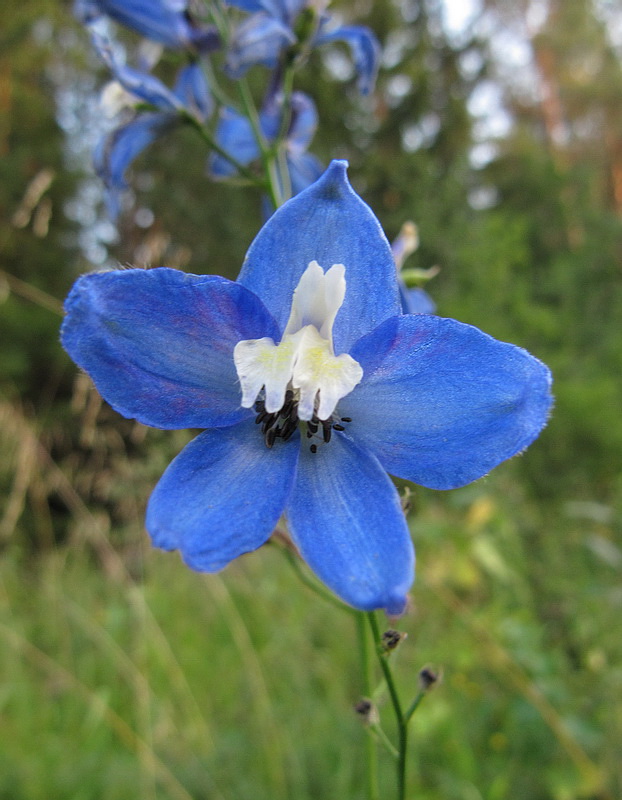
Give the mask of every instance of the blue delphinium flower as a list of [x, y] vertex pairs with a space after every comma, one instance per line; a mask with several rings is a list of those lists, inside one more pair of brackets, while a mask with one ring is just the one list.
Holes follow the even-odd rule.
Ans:
[[130, 111], [130, 120], [120, 125], [104, 136], [97, 146], [94, 156], [95, 169], [106, 185], [108, 210], [113, 219], [117, 217], [120, 209], [120, 196], [128, 187], [125, 177], [126, 170], [136, 157], [157, 138], [179, 124], [186, 114], [192, 115], [202, 122], [210, 115], [213, 105], [209, 89], [203, 72], [199, 64], [191, 63], [181, 69], [172, 90], [150, 73], [134, 69], [121, 63], [116, 57], [108, 40], [99, 34], [92, 32], [92, 40], [98, 52], [125, 93], [127, 106], [146, 104], [155, 110]]
[[[284, 110], [282, 95], [270, 93], [258, 115], [261, 131], [267, 142], [272, 143], [277, 137], [281, 127], [283, 113], [288, 113], [290, 117], [284, 145], [292, 195], [297, 194], [319, 178], [323, 171], [322, 165], [315, 156], [306, 152], [317, 127], [318, 117], [316, 106], [309, 96], [301, 92], [292, 92], [288, 109]], [[253, 128], [249, 120], [230, 107], [224, 107], [220, 113], [220, 119], [216, 132], [216, 142], [240, 164], [246, 166], [259, 158], [261, 153]], [[227, 178], [237, 174], [234, 165], [223, 156], [215, 152], [210, 155], [208, 166], [210, 175], [216, 179]]]
[[214, 27], [202, 26], [193, 20], [188, 10], [188, 0], [75, 0], [74, 13], [82, 23], [90, 25], [101, 17], [106, 16], [148, 38], [174, 49], [186, 49], [202, 51], [212, 50], [219, 46], [220, 40]]
[[[273, 68], [277, 66], [281, 53], [297, 43], [297, 22], [304, 10], [318, 4], [303, 0], [227, 0], [227, 4], [252, 13], [250, 17], [243, 21], [234, 32], [227, 58], [227, 69], [232, 78], [241, 77], [251, 65], [260, 64]], [[350, 49], [358, 79], [358, 87], [362, 94], [368, 94], [374, 87], [380, 59], [380, 46], [373, 32], [367, 27], [360, 25], [350, 25], [334, 26], [331, 17], [326, 14], [319, 14], [316, 27], [306, 45], [313, 47], [334, 42], [344, 42]]]
[[186, 564], [199, 571], [218, 571], [233, 559], [264, 544], [283, 513], [293, 540], [311, 569], [343, 600], [361, 610], [384, 608], [391, 614], [402, 613], [413, 577], [414, 553], [398, 494], [386, 472], [438, 490], [468, 484], [528, 446], [544, 427], [550, 408], [550, 374], [546, 366], [520, 348], [497, 341], [472, 326], [434, 316], [401, 314], [393, 254], [375, 216], [348, 185], [345, 162], [335, 161], [318, 181], [278, 210], [264, 226], [249, 249], [238, 282], [166, 269], [112, 271], [81, 276], [67, 299], [61, 340], [74, 361], [89, 373], [102, 394], [120, 414], [159, 428], [205, 428], [170, 464], [149, 500], [146, 525], [155, 545], [166, 550], [179, 549]]

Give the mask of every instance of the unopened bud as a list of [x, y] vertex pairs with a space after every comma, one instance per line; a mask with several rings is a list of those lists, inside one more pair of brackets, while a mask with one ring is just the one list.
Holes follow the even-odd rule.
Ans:
[[400, 501], [402, 509], [404, 515], [408, 515], [411, 508], [412, 491], [409, 486], [405, 486], [402, 493], [400, 497]]
[[363, 698], [358, 701], [354, 707], [356, 713], [365, 725], [371, 725], [378, 724], [379, 720], [379, 717], [377, 709], [373, 702], [367, 698]]
[[313, 37], [317, 28], [318, 14], [315, 8], [311, 6], [307, 6], [299, 14], [295, 22], [294, 29], [294, 33], [299, 43], [303, 44]]
[[389, 629], [382, 634], [381, 641], [384, 652], [389, 652], [397, 648], [401, 641], [407, 637], [407, 634], [393, 629]]
[[426, 667], [420, 670], [419, 675], [419, 680], [420, 686], [422, 691], [426, 691], [439, 681], [439, 674]]

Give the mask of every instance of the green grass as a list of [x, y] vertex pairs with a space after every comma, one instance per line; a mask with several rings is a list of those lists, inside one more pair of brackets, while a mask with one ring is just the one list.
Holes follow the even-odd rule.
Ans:
[[[365, 730], [352, 709], [362, 691], [355, 622], [301, 584], [277, 546], [268, 546], [241, 559], [218, 576], [200, 576], [186, 569], [176, 556], [152, 551], [141, 531], [142, 505], [148, 493], [146, 477], [139, 474], [137, 486], [126, 485], [127, 494], [138, 498], [115, 529], [123, 494], [112, 480], [106, 500], [119, 496], [107, 517], [73, 499], [65, 542], [27, 552], [21, 527], [34, 509], [24, 510], [0, 566], [0, 728], [0, 797], [9, 800], [258, 800], [365, 799]], [[418, 669], [429, 664], [444, 675], [413, 718], [409, 755], [409, 798], [416, 800], [598, 800], [615, 797], [622, 784], [618, 747], [622, 738], [619, 552], [613, 543], [612, 519], [600, 519], [594, 508], [569, 506], [570, 516], [546, 515], [517, 489], [513, 465], [504, 466], [488, 479], [450, 494], [416, 491], [411, 523], [418, 550], [418, 579], [413, 592], [413, 609], [398, 625], [409, 634], [395, 655], [397, 680], [406, 701], [416, 693]], [[167, 439], [153, 433], [145, 445], [154, 472], [166, 457]], [[393, 797], [393, 766], [385, 751], [380, 752], [381, 797]], [[385, 697], [379, 710], [391, 736], [390, 709]]]

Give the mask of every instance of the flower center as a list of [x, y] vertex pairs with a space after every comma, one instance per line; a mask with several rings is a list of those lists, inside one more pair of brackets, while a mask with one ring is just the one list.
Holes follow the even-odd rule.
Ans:
[[[298, 414], [298, 403], [295, 399], [294, 392], [288, 388], [285, 397], [285, 403], [279, 411], [270, 414], [266, 409], [264, 399], [257, 399], [254, 404], [254, 409], [257, 413], [255, 421], [257, 425], [261, 424], [261, 430], [267, 447], [271, 449], [278, 437], [286, 441], [292, 436], [300, 421]], [[306, 426], [306, 435], [308, 439], [319, 438], [324, 443], [330, 442], [332, 430], [345, 431], [345, 424], [353, 420], [349, 417], [335, 418], [333, 414], [330, 419], [320, 420], [315, 414], [311, 420], [305, 422]], [[317, 441], [310, 444], [310, 452], [317, 453]]]
[[339, 400], [350, 392], [360, 381], [363, 375], [362, 367], [348, 354], [334, 355], [332, 332], [334, 321], [345, 297], [345, 267], [339, 263], [324, 272], [316, 261], [312, 261], [303, 274], [294, 292], [290, 316], [281, 341], [278, 345], [270, 338], [240, 341], [234, 348], [234, 361], [242, 391], [242, 407], [255, 407], [268, 445], [272, 445], [277, 437], [290, 438], [300, 421], [307, 423], [307, 435], [316, 435], [321, 425], [323, 441], [328, 442], [333, 423], [342, 428], [339, 422], [334, 423], [333, 414]]

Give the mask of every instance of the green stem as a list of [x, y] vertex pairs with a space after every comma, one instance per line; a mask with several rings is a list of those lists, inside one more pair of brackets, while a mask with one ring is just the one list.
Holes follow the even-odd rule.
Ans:
[[238, 173], [255, 185], [265, 188], [264, 182], [255, 175], [250, 169], [239, 162], [219, 145], [209, 132], [205, 128], [192, 114], [180, 112], [184, 121], [192, 125], [210, 148], [229, 161]]
[[301, 564], [299, 557], [285, 546], [278, 545], [301, 581], [319, 596], [332, 605], [341, 610], [353, 615], [357, 613], [354, 609], [344, 604], [328, 591], [312, 577], [306, 573]]
[[367, 616], [375, 644], [375, 649], [383, 675], [388, 689], [396, 720], [398, 734], [397, 785], [397, 800], [405, 800], [406, 778], [406, 754], [408, 738], [407, 722], [404, 715], [389, 661], [382, 645], [380, 632], [377, 620], [374, 612], [368, 612]]
[[397, 761], [399, 757], [399, 752], [393, 744], [382, 727], [378, 723], [370, 724], [370, 730], [387, 751], [392, 758]]
[[226, 11], [220, 2], [213, 2], [209, 4], [209, 17], [217, 28], [226, 52], [230, 39], [230, 26]]
[[270, 198], [275, 208], [279, 208], [284, 201], [274, 152], [267, 142], [262, 131], [258, 112], [246, 79], [239, 79], [238, 86], [241, 100], [245, 113], [250, 123], [259, 148], [267, 179]]
[[202, 67], [205, 71], [211, 94], [220, 106], [230, 107], [234, 105], [230, 98], [220, 85], [218, 76], [212, 65], [207, 59], [202, 62]]
[[291, 184], [287, 160], [287, 139], [291, 123], [291, 99], [293, 91], [295, 69], [293, 62], [289, 62], [284, 68], [282, 83], [282, 101], [281, 106], [282, 112], [279, 131], [274, 144], [274, 153], [277, 163], [280, 180], [279, 184], [282, 189], [282, 196], [284, 201], [292, 196]]
[[[380, 726], [371, 724], [369, 728], [369, 734], [366, 740], [366, 760], [367, 794], [368, 800], [380, 800], [378, 781], [378, 758], [376, 742], [372, 736], [372, 732], [379, 737], [385, 732], [376, 730]], [[357, 616], [357, 628], [363, 685], [363, 696], [370, 699], [373, 683], [373, 672], [370, 654], [369, 642], [364, 615], [360, 613]], [[388, 744], [392, 747], [391, 743], [387, 739]]]
[[426, 690], [421, 689], [410, 705], [404, 715], [404, 724], [408, 725], [412, 716], [418, 708], [426, 694]]

